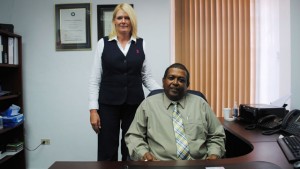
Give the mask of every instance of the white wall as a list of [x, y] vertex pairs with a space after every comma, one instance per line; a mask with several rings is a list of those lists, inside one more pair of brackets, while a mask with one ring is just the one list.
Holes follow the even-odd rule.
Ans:
[[291, 85], [292, 91], [292, 108], [295, 109], [295, 108], [300, 109], [300, 81], [299, 74], [300, 54], [300, 50], [299, 46], [300, 42], [300, 22], [299, 18], [300, 14], [300, 1], [298, 0], [291, 0], [291, 49], [291, 53], [292, 57], [291, 62], [291, 81], [292, 87]]
[[[62, 0], [0, 0], [0, 23], [10, 23], [15, 25], [15, 33], [22, 35], [23, 39], [23, 57], [24, 99], [25, 127], [26, 147], [32, 149], [39, 145], [42, 138], [47, 138], [51, 139], [51, 146], [42, 146], [34, 151], [27, 151], [27, 165], [29, 169], [43, 169], [48, 168], [54, 161], [95, 161], [97, 157], [97, 137], [90, 126], [89, 120], [88, 101], [88, 80], [93, 56], [97, 39], [97, 4], [116, 4], [122, 2], [117, 0]], [[144, 38], [146, 42], [153, 74], [155, 79], [161, 84], [161, 79], [165, 69], [170, 63], [170, 0], [125, 0], [124, 2], [133, 3], [136, 11], [138, 19], [138, 31], [139, 36]], [[57, 52], [55, 49], [55, 4], [64, 3], [84, 3], [82, 2], [92, 3], [92, 19], [91, 23], [92, 41], [92, 50], [88, 51], [63, 51]]]
[[[279, 79], [279, 91], [276, 99], [276, 96], [273, 100], [273, 101], [279, 98], [291, 94], [291, 41], [291, 35], [290, 28], [291, 30], [290, 13], [290, 0], [279, 0], [279, 18], [280, 22], [279, 27], [279, 41], [280, 41], [279, 45], [278, 60], [280, 64], [280, 68], [278, 73]], [[287, 109], [290, 110], [291, 108], [291, 99], [289, 99], [286, 103], [288, 104]]]

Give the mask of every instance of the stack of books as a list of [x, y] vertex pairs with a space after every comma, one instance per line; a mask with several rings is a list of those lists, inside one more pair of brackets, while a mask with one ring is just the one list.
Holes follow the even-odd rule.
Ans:
[[7, 156], [15, 155], [16, 154], [23, 150], [24, 146], [24, 143], [22, 142], [12, 142], [14, 143], [10, 143], [6, 145], [4, 150], [0, 151], [0, 160], [6, 157]]
[[17, 152], [23, 149], [24, 143], [22, 142], [16, 142], [14, 143], [10, 143], [6, 145], [6, 151], [9, 152]]

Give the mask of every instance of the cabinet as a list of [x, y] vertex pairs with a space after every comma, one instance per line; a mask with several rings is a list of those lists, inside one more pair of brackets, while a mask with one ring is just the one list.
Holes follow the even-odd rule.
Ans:
[[[9, 108], [13, 104], [17, 105], [21, 108], [20, 113], [24, 113], [23, 110], [22, 73], [22, 37], [16, 34], [7, 32], [0, 30], [0, 35], [1, 39], [0, 44], [0, 59], [2, 59], [2, 51], [10, 55], [13, 50], [14, 57], [8, 57], [8, 59], [14, 58], [14, 62], [8, 61], [4, 61], [5, 59], [0, 62], [0, 84], [3, 91], [11, 91], [8, 94], [0, 96], [0, 112], [2, 112]], [[6, 127], [0, 130], [0, 151], [5, 149], [7, 144], [16, 142], [16, 141], [24, 143], [24, 126], [23, 121], [15, 126], [11, 127]], [[0, 169], [12, 169], [14, 168], [19, 169], [26, 169], [25, 158], [25, 152], [24, 148], [16, 152], [8, 153], [2, 153], [0, 157]], [[14, 39], [13, 49], [10, 48], [9, 40]]]

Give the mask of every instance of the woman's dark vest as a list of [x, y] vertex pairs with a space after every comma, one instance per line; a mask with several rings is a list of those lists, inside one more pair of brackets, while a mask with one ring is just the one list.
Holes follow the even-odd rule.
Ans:
[[144, 94], [142, 84], [142, 77], [141, 72], [145, 56], [143, 48], [143, 38], [138, 38], [136, 42], [132, 41], [128, 52], [126, 57], [119, 48], [116, 40], [108, 41], [108, 37], [104, 37], [104, 47], [102, 55], [102, 67], [103, 71], [100, 88], [99, 95], [99, 103], [105, 104], [116, 105], [120, 105], [124, 103], [131, 104], [140, 104], [144, 98]]

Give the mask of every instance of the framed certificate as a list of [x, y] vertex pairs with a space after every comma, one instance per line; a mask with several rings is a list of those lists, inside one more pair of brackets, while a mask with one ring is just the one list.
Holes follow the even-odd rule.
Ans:
[[98, 5], [97, 8], [97, 17], [98, 35], [98, 40], [105, 36], [108, 36], [111, 30], [111, 27], [113, 15], [113, 11], [114, 9], [117, 5]]
[[84, 3], [80, 4], [55, 4], [56, 30], [56, 51], [65, 50], [85, 50], [91, 49], [90, 18], [90, 3]]

